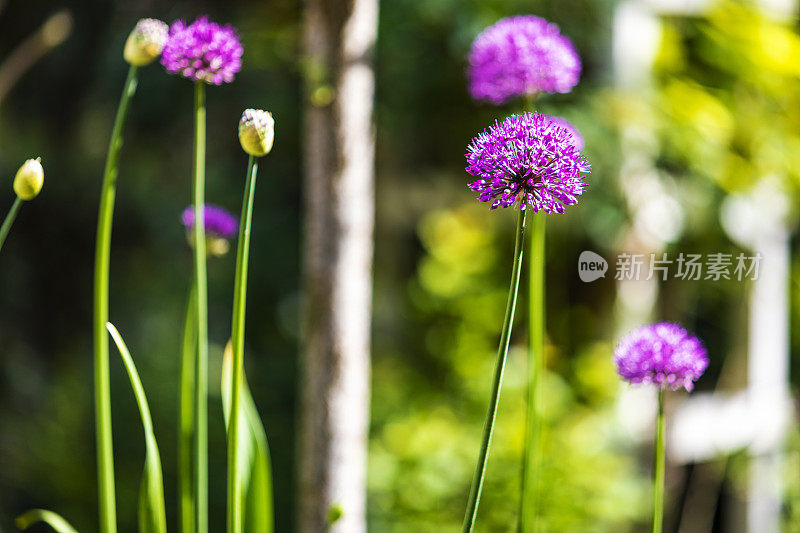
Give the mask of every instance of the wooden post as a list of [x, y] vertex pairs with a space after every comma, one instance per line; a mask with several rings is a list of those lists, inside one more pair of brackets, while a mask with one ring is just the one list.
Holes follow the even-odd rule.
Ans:
[[[308, 100], [304, 130], [305, 170], [305, 218], [304, 267], [305, 299], [302, 355], [298, 510], [301, 533], [337, 532], [359, 533], [366, 532], [366, 470], [369, 417], [370, 331], [374, 210], [374, 135], [372, 119], [374, 83], [371, 52], [376, 38], [378, 0], [307, 0], [305, 15], [305, 42]], [[340, 514], [338, 520], [328, 525], [329, 519]]]

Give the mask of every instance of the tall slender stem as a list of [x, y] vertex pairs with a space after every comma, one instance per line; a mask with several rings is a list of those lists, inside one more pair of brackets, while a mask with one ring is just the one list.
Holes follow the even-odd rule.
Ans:
[[662, 533], [664, 498], [665, 474], [665, 423], [663, 399], [664, 397], [664, 390], [659, 387], [658, 394], [658, 408], [656, 424], [655, 447], [653, 477], [653, 512], [652, 533]]
[[16, 217], [21, 206], [24, 201], [17, 196], [11, 208], [7, 214], [2, 225], [0, 228], [0, 250], [4, 242]]
[[242, 529], [242, 505], [241, 482], [238, 467], [240, 422], [241, 388], [243, 377], [244, 339], [250, 234], [257, 170], [257, 159], [251, 155], [249, 161], [246, 186], [242, 204], [240, 228], [238, 242], [234, 294], [232, 329], [232, 344], [233, 352], [230, 423], [228, 429], [228, 533], [240, 533]]
[[472, 484], [462, 530], [465, 533], [471, 532], [474, 527], [481, 495], [496, 417], [499, 403], [500, 393], [509, 346], [518, 292], [524, 245], [525, 221], [525, 211], [520, 210], [517, 219], [514, 257], [508, 298], [498, 351], [498, 355], [487, 415], [483, 432], [482, 442], [477, 465]]
[[122, 133], [126, 120], [130, 101], [136, 91], [138, 67], [131, 65], [123, 90], [113, 127], [104, 170], [100, 201], [96, 239], [94, 290], [94, 370], [96, 437], [99, 494], [99, 516], [101, 533], [116, 533], [116, 513], [111, 414], [108, 335], [106, 331], [109, 309], [109, 282], [111, 238], [119, 154], [122, 144]]
[[195, 360], [197, 351], [196, 314], [195, 288], [193, 284], [188, 297], [181, 356], [180, 385], [179, 418], [180, 418], [178, 452], [180, 523], [180, 532], [185, 533], [193, 533], [195, 529], [194, 486], [192, 445], [195, 431], [195, 414], [194, 410], [195, 388]]
[[524, 98], [522, 104], [522, 111], [527, 112], [534, 113], [536, 110], [536, 101], [538, 97], [538, 93], [534, 93], [532, 94], [527, 94]]
[[197, 357], [195, 365], [195, 425], [194, 456], [196, 529], [197, 533], [207, 533], [208, 529], [208, 422], [207, 418], [208, 360], [207, 315], [206, 242], [204, 220], [206, 125], [205, 88], [202, 82], [195, 82], [194, 104], [194, 143], [193, 188], [195, 223], [194, 227], [194, 254], [197, 343]]
[[540, 529], [541, 520], [539, 516], [540, 506], [539, 480], [541, 473], [542, 444], [541, 440], [542, 428], [543, 396], [542, 392], [545, 363], [544, 353], [545, 307], [544, 279], [545, 261], [545, 240], [546, 213], [532, 214], [531, 245], [529, 263], [529, 326], [528, 393], [526, 441], [524, 450], [520, 529], [526, 533]]

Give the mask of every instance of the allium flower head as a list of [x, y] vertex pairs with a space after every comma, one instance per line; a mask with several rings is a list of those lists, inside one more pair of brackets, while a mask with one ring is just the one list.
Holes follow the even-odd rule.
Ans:
[[169, 73], [178, 74], [190, 79], [216, 85], [232, 82], [236, 73], [240, 70], [243, 50], [235, 29], [231, 25], [222, 26], [208, 20], [207, 16], [201, 16], [188, 26], [180, 20], [173, 23], [169, 31], [169, 37], [162, 53], [161, 63]]
[[156, 19], [147, 18], [139, 20], [133, 30], [129, 35], [125, 44], [123, 55], [125, 60], [131, 65], [140, 66], [144, 66], [149, 64], [155, 60], [161, 53], [166, 43], [169, 29], [167, 23]]
[[652, 383], [663, 389], [668, 387], [674, 390], [683, 387], [688, 391], [692, 391], [695, 381], [703, 374], [709, 363], [705, 349], [699, 340], [677, 324], [669, 323], [659, 323], [641, 327], [630, 333], [621, 340], [615, 351], [615, 361], [619, 375], [624, 379], [632, 383]]
[[578, 203], [577, 197], [584, 189], [583, 174], [590, 172], [591, 168], [587, 160], [580, 153], [570, 130], [560, 125], [548, 116], [534, 113], [526, 113], [522, 115], [511, 115], [474, 138], [465, 155], [467, 162], [466, 171], [479, 179], [468, 185], [471, 190], [479, 192], [478, 201], [491, 203], [491, 209], [510, 207], [519, 202], [519, 208], [523, 210], [529, 205], [534, 212], [563, 213], [566, 206]]
[[474, 99], [501, 104], [515, 97], [534, 95], [540, 92], [553, 93], [567, 93], [577, 84], [581, 70], [581, 61], [571, 41], [560, 33], [558, 26], [536, 16], [517, 16], [504, 19], [485, 29], [474, 41], [468, 57], [468, 75], [471, 95]]
[[240, 143], [244, 151], [249, 154], [258, 157], [264, 156], [270, 152], [272, 148], [274, 139], [274, 119], [270, 113], [262, 110], [252, 109], [246, 109], [243, 113], [239, 123], [239, 137]]
[[17, 196], [22, 200], [29, 201], [36, 197], [42, 189], [44, 176], [40, 158], [28, 159], [17, 171], [13, 184], [13, 188]]

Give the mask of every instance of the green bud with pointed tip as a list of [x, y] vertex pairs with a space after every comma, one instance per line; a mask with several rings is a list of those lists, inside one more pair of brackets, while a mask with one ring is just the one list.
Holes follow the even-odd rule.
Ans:
[[260, 157], [269, 153], [272, 149], [274, 138], [274, 121], [271, 113], [262, 110], [252, 109], [246, 109], [242, 115], [239, 125], [239, 139], [242, 147], [245, 152], [256, 157]]
[[168, 26], [165, 22], [155, 19], [145, 18], [147, 19], [140, 19], [126, 41], [123, 55], [125, 60], [130, 64], [136, 66], [144, 66], [149, 64], [159, 57], [167, 40], [168, 32]]
[[20, 168], [16, 174], [13, 184], [13, 188], [17, 196], [22, 200], [28, 201], [34, 199], [42, 189], [44, 176], [40, 158], [35, 159], [28, 159]]

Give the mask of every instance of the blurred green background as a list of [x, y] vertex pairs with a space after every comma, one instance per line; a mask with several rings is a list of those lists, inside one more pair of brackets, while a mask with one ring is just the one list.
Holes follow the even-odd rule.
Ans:
[[[610, 360], [617, 331], [613, 275], [588, 285], [576, 277], [577, 256], [587, 248], [611, 258], [622, 246], [633, 219], [619, 177], [625, 149], [619, 132], [628, 127], [648, 128], [657, 169], [684, 210], [683, 229], [665, 245], [668, 253], [740, 252], [721, 228], [719, 207], [730, 193], [746, 189], [765, 174], [777, 174], [793, 200], [800, 173], [800, 43], [794, 26], [775, 23], [742, 4], [720, 3], [706, 16], [666, 17], [650, 88], [630, 94], [617, 91], [611, 70], [613, 0], [384, 0], [376, 49], [377, 213], [368, 516], [371, 532], [458, 531], [478, 449], [510, 270], [513, 214], [487, 211], [466, 188], [463, 154], [471, 136], [517, 108], [476, 105], [467, 96], [464, 57], [476, 33], [504, 16], [529, 12], [556, 22], [575, 43], [585, 64], [581, 82], [572, 93], [543, 98], [539, 109], [571, 119], [584, 136], [593, 171], [580, 205], [548, 220], [546, 429], [545, 504], [549, 532], [640, 532], [648, 518], [649, 447], [628, 436], [615, 406], [621, 388]], [[302, 3], [295, 0], [204, 2], [11, 1], [0, 10], [0, 62], [54, 12], [67, 7], [75, 23], [66, 41], [32, 66], [0, 103], [0, 208], [10, 207], [12, 175], [25, 158], [42, 156], [46, 175], [43, 193], [23, 209], [0, 256], [0, 531], [11, 530], [13, 517], [32, 506], [54, 509], [83, 531], [94, 531], [96, 498], [91, 373], [91, 293], [94, 235], [101, 173], [114, 113], [127, 66], [120, 57], [124, 40], [139, 17], [192, 18], [203, 13], [238, 26], [245, 49], [244, 65], [234, 84], [208, 89], [208, 202], [238, 210], [247, 162], [236, 137], [237, 119], [246, 106], [271, 110], [276, 120], [275, 150], [263, 163], [255, 207], [247, 336], [247, 373], [272, 449], [278, 532], [293, 531], [301, 223]], [[192, 85], [153, 65], [142, 71], [122, 154], [112, 252], [111, 317], [132, 350], [150, 401], [164, 464], [169, 521], [175, 523], [178, 352], [192, 261], [179, 218], [190, 197]], [[745, 383], [746, 282], [664, 281], [653, 318], [682, 321], [706, 342], [712, 363], [697, 389], [739, 390]], [[524, 426], [526, 312], [522, 300], [479, 520], [480, 531], [515, 531]], [[112, 391], [120, 530], [133, 531], [144, 446], [135, 405], [122, 365], [112, 357]], [[228, 337], [234, 261], [231, 255], [209, 262], [209, 284], [212, 394], [218, 397], [221, 348]], [[705, 465], [720, 477], [714, 531], [724, 531], [724, 510], [743, 504], [745, 455], [736, 453]], [[224, 515], [225, 446], [221, 412], [211, 401], [211, 530], [221, 529]], [[670, 468], [669, 527], [676, 526], [689, 477], [696, 466]], [[797, 475], [786, 502], [787, 531], [799, 530]], [[798, 328], [800, 261], [792, 261], [792, 331]], [[797, 438], [787, 464], [798, 471]], [[792, 336], [793, 361], [800, 352], [800, 339]]]

